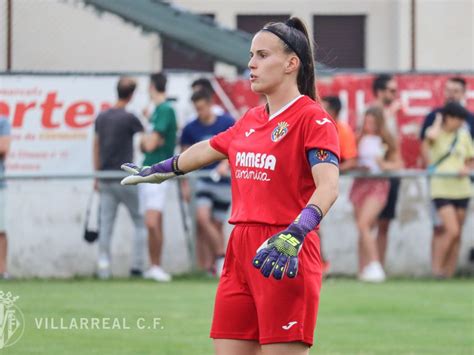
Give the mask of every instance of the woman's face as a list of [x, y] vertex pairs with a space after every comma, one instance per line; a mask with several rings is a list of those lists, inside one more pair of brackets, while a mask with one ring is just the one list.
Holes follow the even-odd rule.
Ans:
[[263, 31], [256, 34], [253, 39], [250, 51], [250, 59], [248, 65], [250, 72], [250, 79], [252, 91], [263, 94], [271, 94], [283, 81], [285, 77], [288, 60], [290, 55], [284, 52], [280, 39], [275, 35], [269, 32]]
[[450, 132], [453, 132], [458, 130], [463, 126], [464, 122], [465, 121], [461, 118], [450, 116], [447, 115], [444, 120], [443, 125], [446, 130]]
[[371, 114], [367, 114], [364, 119], [363, 129], [363, 133], [366, 134], [370, 134], [374, 135], [377, 134], [376, 120], [374, 116]]

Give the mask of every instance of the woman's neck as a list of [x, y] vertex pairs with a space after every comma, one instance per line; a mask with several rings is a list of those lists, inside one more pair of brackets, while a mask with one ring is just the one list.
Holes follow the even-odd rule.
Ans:
[[269, 112], [269, 116], [270, 116], [279, 111], [283, 107], [297, 97], [301, 95], [297, 87], [293, 87], [292, 89], [288, 90], [281, 90], [277, 92], [267, 95], [267, 101]]

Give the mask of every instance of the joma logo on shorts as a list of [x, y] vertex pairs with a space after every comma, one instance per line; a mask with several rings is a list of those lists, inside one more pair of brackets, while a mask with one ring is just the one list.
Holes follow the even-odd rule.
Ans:
[[281, 327], [285, 330], [288, 330], [293, 326], [298, 323], [296, 322], [298, 321], [293, 321], [291, 322], [290, 322], [286, 325], [285, 325]]
[[270, 155], [258, 153], [248, 152], [237, 152], [236, 157], [236, 166], [241, 167], [261, 168], [266, 169], [275, 170], [276, 162], [276, 158], [274, 155]]

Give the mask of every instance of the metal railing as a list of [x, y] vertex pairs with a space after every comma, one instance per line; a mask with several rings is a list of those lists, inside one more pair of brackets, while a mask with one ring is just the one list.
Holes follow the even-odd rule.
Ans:
[[[120, 171], [101, 171], [86, 173], [8, 173], [3, 176], [0, 176], [0, 180], [23, 180], [46, 179], [57, 179], [61, 180], [66, 179], [120, 179], [130, 175], [125, 172], [118, 170]], [[364, 178], [389, 178], [396, 177], [401, 178], [438, 177], [461, 177], [460, 173], [440, 173], [419, 169], [407, 169], [403, 170], [377, 173], [370, 173], [358, 171], [353, 171], [341, 174], [341, 177]], [[208, 177], [212, 178], [216, 175], [214, 171], [203, 170], [189, 173], [183, 176], [179, 176], [176, 178], [197, 178]], [[466, 176], [474, 177], [474, 170]]]
[[[177, 179], [174, 179], [177, 187], [178, 197], [179, 216], [184, 230], [184, 239], [191, 263], [192, 269], [196, 269], [195, 246], [195, 237], [197, 229], [196, 219], [194, 217], [196, 214], [196, 207], [195, 184], [198, 178], [208, 177], [215, 180], [216, 171], [202, 170], [189, 173], [184, 176], [179, 176], [178, 179], [189, 178], [191, 187], [191, 194], [189, 203], [184, 202], [180, 184]], [[78, 173], [30, 173], [26, 174], [12, 173], [7, 174], [0, 178], [0, 180], [8, 180], [20, 182], [24, 181], [59, 180], [91, 180], [95, 179], [104, 180], [115, 180], [117, 181], [130, 174], [120, 171], [98, 171], [100, 172]], [[405, 179], [429, 178], [433, 176], [446, 177], [461, 177], [456, 173], [434, 173], [426, 170], [416, 169], [408, 169], [404, 170], [374, 174], [358, 171], [352, 171], [341, 175], [341, 179], [354, 178], [391, 178], [395, 177]], [[474, 172], [470, 172], [469, 176], [474, 177]]]

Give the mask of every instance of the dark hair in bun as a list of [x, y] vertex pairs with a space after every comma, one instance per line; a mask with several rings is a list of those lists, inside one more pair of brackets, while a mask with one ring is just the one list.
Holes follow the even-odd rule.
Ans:
[[311, 42], [309, 38], [307, 29], [303, 21], [297, 17], [292, 17], [284, 22], [267, 23], [262, 29], [262, 31], [267, 31], [272, 33], [278, 37], [283, 43], [285, 52], [290, 53], [295, 53], [299, 58], [301, 63], [297, 78], [297, 83], [299, 91], [303, 94], [308, 96], [314, 100], [318, 100], [317, 96], [315, 82], [315, 75], [314, 60]]

